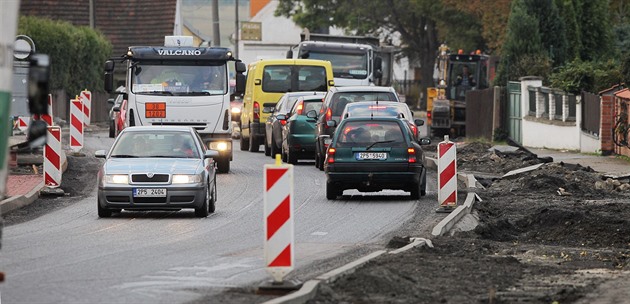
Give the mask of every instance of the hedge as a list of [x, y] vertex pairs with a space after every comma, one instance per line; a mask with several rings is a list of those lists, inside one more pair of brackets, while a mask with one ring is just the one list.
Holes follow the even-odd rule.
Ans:
[[30, 16], [21, 16], [19, 20], [18, 34], [26, 35], [33, 39], [37, 52], [48, 54], [51, 58], [51, 75], [50, 90], [64, 89], [70, 96], [78, 94], [81, 90], [88, 89], [94, 92], [103, 92], [103, 64], [112, 54], [112, 45], [100, 31], [84, 26], [75, 26], [67, 22], [53, 20]]

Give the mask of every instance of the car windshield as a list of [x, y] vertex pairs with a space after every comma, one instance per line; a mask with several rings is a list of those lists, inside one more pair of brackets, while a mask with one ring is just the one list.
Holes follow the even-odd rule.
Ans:
[[349, 121], [338, 128], [336, 141], [337, 147], [369, 147], [373, 145], [376, 147], [405, 147], [406, 143], [403, 131], [398, 123], [394, 121], [361, 120], [359, 121]]
[[332, 97], [331, 101], [332, 115], [335, 116], [340, 116], [343, 112], [347, 104], [360, 101], [392, 101], [396, 102], [398, 101], [394, 93], [390, 92], [338, 92]]
[[110, 155], [113, 158], [200, 158], [199, 153], [192, 134], [188, 132], [141, 132], [123, 132], [112, 148]]
[[187, 62], [144, 62], [138, 62], [132, 65], [132, 92], [139, 94], [172, 95], [226, 95], [228, 90], [226, 72], [226, 64], [222, 63], [214, 65], [197, 65], [196, 61], [193, 65]]

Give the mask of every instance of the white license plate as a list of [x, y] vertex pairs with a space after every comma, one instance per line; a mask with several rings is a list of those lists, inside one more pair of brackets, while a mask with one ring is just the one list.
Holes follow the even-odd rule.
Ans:
[[356, 154], [356, 159], [359, 160], [383, 160], [387, 159], [388, 155], [387, 153], [383, 152], [361, 152]]
[[166, 197], [167, 191], [165, 188], [134, 188], [133, 191], [133, 196], [136, 197]]

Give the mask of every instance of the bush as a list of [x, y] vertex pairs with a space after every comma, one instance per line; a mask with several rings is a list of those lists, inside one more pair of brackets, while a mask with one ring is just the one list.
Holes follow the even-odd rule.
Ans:
[[110, 56], [112, 52], [112, 45], [103, 34], [88, 27], [77, 27], [67, 22], [57, 21], [31, 16], [20, 16], [18, 28], [18, 33], [33, 38], [37, 53], [44, 53], [49, 55], [51, 59], [51, 73], [50, 90], [63, 89], [71, 96], [86, 88], [95, 92], [103, 92], [103, 85], [102, 68], [104, 63]]
[[587, 62], [576, 60], [559, 69], [556, 73], [552, 74], [550, 78], [551, 86], [571, 93], [578, 94], [583, 90], [589, 92], [596, 93], [619, 83], [623, 82], [623, 78], [621, 66], [619, 62], [613, 60], [609, 60], [604, 62], [595, 62], [589, 61]]

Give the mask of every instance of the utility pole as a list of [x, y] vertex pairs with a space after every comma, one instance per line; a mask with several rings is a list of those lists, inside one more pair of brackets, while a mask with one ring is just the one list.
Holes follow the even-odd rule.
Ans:
[[238, 59], [239, 45], [239, 0], [235, 0], [235, 25], [234, 44], [234, 57]]
[[219, 46], [221, 43], [220, 34], [219, 21], [219, 17], [218, 0], [213, 0], [212, 9], [213, 31], [213, 45], [211, 46]]

